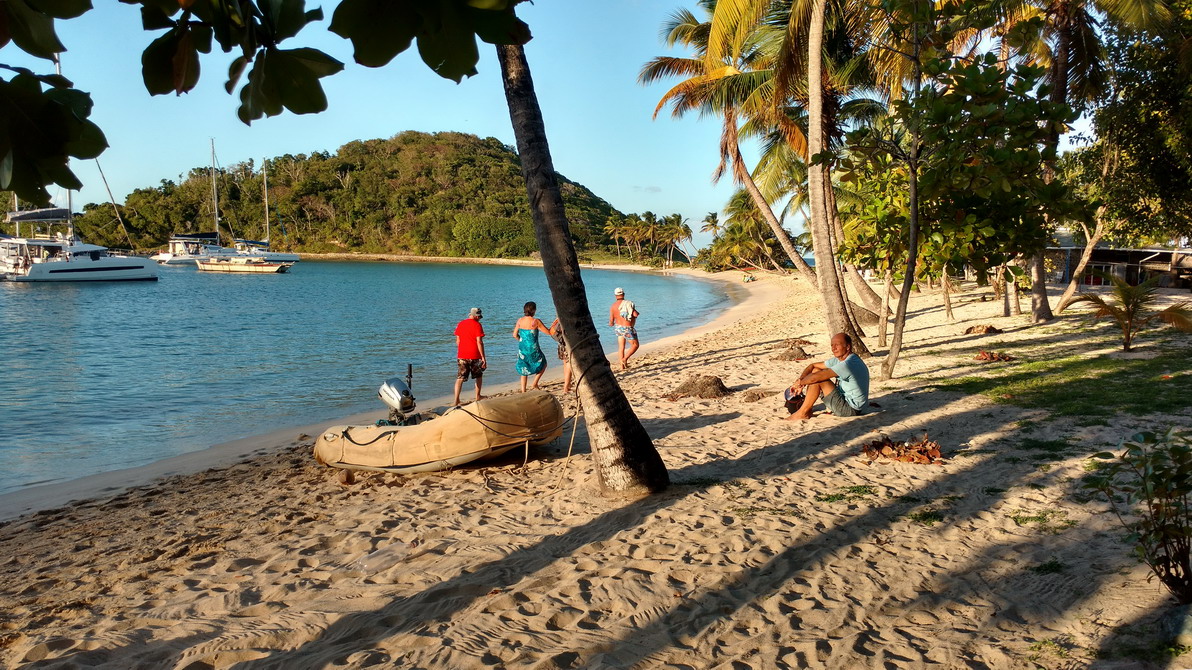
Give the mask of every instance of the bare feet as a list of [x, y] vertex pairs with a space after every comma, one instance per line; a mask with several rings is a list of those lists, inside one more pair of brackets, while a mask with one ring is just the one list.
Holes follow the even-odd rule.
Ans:
[[794, 420], [806, 421], [810, 419], [814, 416], [814, 413], [810, 413], [806, 415], [803, 415], [799, 412], [797, 412], [792, 414], [785, 419], [788, 421], [796, 421]]

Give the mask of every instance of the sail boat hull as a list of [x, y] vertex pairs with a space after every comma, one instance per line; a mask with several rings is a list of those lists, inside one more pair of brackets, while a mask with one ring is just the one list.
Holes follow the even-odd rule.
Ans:
[[106, 248], [63, 238], [49, 239], [6, 238], [0, 241], [0, 279], [15, 282], [67, 282], [156, 280], [159, 276], [157, 266], [147, 258], [110, 254]]

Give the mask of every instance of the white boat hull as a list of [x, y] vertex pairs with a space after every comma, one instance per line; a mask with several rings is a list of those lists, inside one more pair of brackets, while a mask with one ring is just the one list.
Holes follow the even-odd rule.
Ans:
[[148, 259], [139, 257], [106, 256], [95, 260], [78, 258], [67, 261], [36, 262], [29, 264], [6, 263], [0, 266], [0, 277], [7, 281], [20, 282], [72, 282], [95, 281], [152, 281], [158, 279], [158, 267]]
[[258, 258], [250, 259], [236, 259], [222, 258], [196, 262], [198, 269], [205, 272], [238, 273], [269, 274], [287, 273], [291, 265], [287, 263], [279, 263], [262, 260]]

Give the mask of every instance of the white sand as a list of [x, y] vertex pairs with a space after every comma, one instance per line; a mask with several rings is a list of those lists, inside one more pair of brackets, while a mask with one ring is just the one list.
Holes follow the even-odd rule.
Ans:
[[[821, 415], [806, 424], [787, 423], [776, 396], [747, 403], [743, 390], [781, 390], [806, 363], [775, 361], [774, 343], [791, 336], [808, 338], [815, 358], [828, 355], [818, 302], [797, 280], [769, 278], [744, 286], [752, 296], [704, 333], [653, 344], [621, 382], [671, 472], [669, 491], [629, 505], [600, 497], [582, 428], [572, 458], [565, 459], [570, 433], [549, 449], [480, 467], [426, 475], [369, 475], [347, 488], [310, 458], [310, 439], [244, 445], [236, 465], [166, 479], [115, 495], [23, 517], [0, 526], [0, 665], [50, 667], [275, 668], [472, 667], [727, 667], [1088, 667], [1098, 652], [1152, 642], [1148, 627], [1170, 598], [1131, 557], [1107, 505], [1078, 495], [1087, 457], [1137, 428], [1192, 421], [1192, 415], [1117, 418], [1111, 426], [1079, 426], [1074, 420], [926, 387], [929, 380], [974, 374], [976, 348], [991, 346], [1014, 353], [1075, 349], [1073, 317], [1035, 329], [967, 293], [953, 323], [944, 322], [937, 295], [914, 296], [900, 378], [872, 386], [883, 412], [846, 420]], [[899, 439], [930, 433], [949, 457], [943, 465], [865, 464], [858, 447], [881, 431]], [[665, 399], [692, 374], [716, 375], [738, 392], [725, 399]], [[1073, 448], [1046, 462], [1020, 447], [1025, 439], [1071, 441]], [[404, 555], [386, 570], [360, 570], [358, 559], [382, 547], [398, 547]], [[1009, 331], [1001, 336], [961, 336], [965, 326], [988, 322]], [[1101, 667], [1141, 667], [1128, 659], [1095, 661]]]

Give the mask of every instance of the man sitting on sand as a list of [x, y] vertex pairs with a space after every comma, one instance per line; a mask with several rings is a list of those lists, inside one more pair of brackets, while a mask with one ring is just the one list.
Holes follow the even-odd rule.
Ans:
[[808, 420], [812, 415], [812, 407], [821, 396], [828, 411], [837, 416], [847, 417], [862, 414], [868, 407], [869, 381], [870, 377], [867, 365], [853, 353], [851, 336], [840, 332], [831, 338], [832, 357], [821, 363], [812, 363], [804, 370], [799, 379], [790, 389], [794, 392], [804, 389], [806, 396], [800, 408], [789, 416], [788, 420]]

